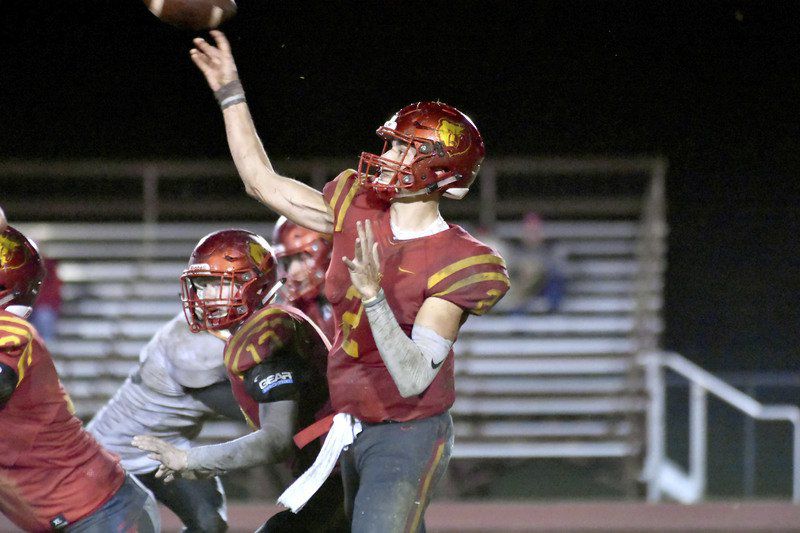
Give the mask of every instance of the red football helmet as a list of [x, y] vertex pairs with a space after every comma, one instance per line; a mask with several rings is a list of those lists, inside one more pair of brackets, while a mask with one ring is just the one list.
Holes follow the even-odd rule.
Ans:
[[182, 301], [186, 318], [192, 331], [227, 329], [244, 320], [271, 300], [280, 287], [277, 274], [277, 261], [271, 248], [264, 238], [246, 230], [230, 229], [211, 233], [200, 240], [191, 255], [188, 267], [181, 276]]
[[[276, 223], [272, 236], [275, 253], [281, 263], [286, 276], [285, 289], [289, 301], [306, 300], [312, 300], [318, 297], [324, 284], [326, 271], [329, 266], [332, 246], [331, 237], [303, 227], [296, 224], [281, 216]], [[302, 268], [291, 269], [291, 260], [298, 255]]]
[[438, 102], [420, 102], [403, 108], [376, 131], [385, 141], [382, 154], [386, 153], [394, 141], [400, 141], [414, 148], [414, 155], [398, 162], [376, 154], [362, 152], [359, 163], [358, 176], [362, 184], [378, 191], [383, 196], [389, 198], [399, 194], [410, 196], [444, 190], [444, 196], [457, 199], [463, 198], [476, 177], [485, 154], [484, 142], [479, 132], [469, 117], [451, 106]]
[[38, 295], [41, 285], [46, 273], [37, 245], [11, 226], [7, 226], [0, 234], [0, 308], [5, 309], [11, 306], [19, 306], [32, 308]]

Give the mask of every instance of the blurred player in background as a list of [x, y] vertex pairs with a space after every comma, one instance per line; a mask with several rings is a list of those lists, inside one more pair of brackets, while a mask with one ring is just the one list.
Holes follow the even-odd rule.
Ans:
[[331, 261], [331, 241], [330, 237], [297, 225], [284, 217], [280, 217], [276, 223], [272, 237], [275, 254], [281, 265], [286, 280], [280, 295], [293, 306], [301, 310], [321, 328], [330, 341], [334, 338], [334, 324], [332, 308], [324, 295], [325, 274]]
[[106, 533], [112, 531], [137, 531], [141, 533], [159, 531], [160, 521], [154, 497], [134, 479], [126, 475], [116, 459], [102, 448], [82, 426], [58, 377], [51, 356], [37, 332], [26, 319], [30, 314], [45, 273], [41, 257], [35, 244], [14, 228], [7, 225], [0, 235], [0, 427], [4, 430], [0, 442], [0, 510], [20, 527], [28, 531], [64, 530], [70, 532]]
[[[134, 439], [135, 446], [150, 452], [161, 464], [155, 476], [170, 481], [179, 477], [203, 477], [258, 465], [292, 460], [295, 475], [312, 463], [319, 449], [315, 441], [299, 448], [292, 440], [296, 430], [310, 426], [330, 413], [327, 384], [325, 379], [326, 359], [329, 343], [322, 332], [300, 311], [292, 307], [270, 303], [280, 288], [277, 272], [277, 261], [270, 247], [262, 237], [243, 230], [225, 230], [210, 234], [199, 242], [182, 277], [182, 298], [187, 320], [193, 331], [229, 331], [230, 335], [225, 347], [224, 362], [234, 395], [254, 432], [233, 441], [185, 450], [156, 437], [142, 435]], [[303, 511], [296, 515], [287, 511], [273, 516], [259, 531], [343, 531], [344, 512], [341, 481], [333, 475]]]
[[[256, 132], [227, 39], [220, 31], [211, 31], [216, 47], [197, 37], [190, 53], [194, 64], [200, 69], [222, 108], [230, 151], [248, 193], [281, 215], [305, 227], [333, 236], [333, 260], [327, 273], [325, 294], [334, 307], [337, 332], [328, 361], [328, 380], [336, 418], [326, 441], [343, 443], [341, 462], [347, 504], [354, 532], [424, 531], [424, 511], [448, 464], [453, 442], [453, 429], [449, 409], [455, 398], [453, 343], [468, 314], [485, 314], [505, 293], [509, 285], [504, 260], [458, 226], [447, 224], [438, 212], [441, 196], [462, 199], [476, 176], [485, 151], [482, 138], [471, 120], [457, 109], [439, 102], [424, 102], [404, 107], [377, 130], [385, 144], [381, 154], [362, 153], [357, 171], [345, 171], [319, 191], [276, 173]], [[305, 475], [278, 499], [295, 510], [301, 507], [315, 485], [304, 485]], [[311, 479], [325, 465], [320, 460], [308, 474]]]
[[223, 362], [224, 340], [208, 333], [195, 334], [191, 332], [182, 311], [160, 328], [140, 352], [140, 364], [128, 377], [113, 397], [94, 417], [87, 428], [105, 448], [120, 457], [122, 466], [150, 489], [158, 500], [174, 512], [182, 521], [187, 532], [218, 532], [227, 530], [226, 500], [219, 477], [192, 480], [179, 478], [169, 485], [155, 476], [159, 463], [131, 444], [134, 436], [144, 434], [153, 435], [182, 449], [188, 449], [201, 430], [205, 421], [219, 415], [244, 421], [230, 387]]

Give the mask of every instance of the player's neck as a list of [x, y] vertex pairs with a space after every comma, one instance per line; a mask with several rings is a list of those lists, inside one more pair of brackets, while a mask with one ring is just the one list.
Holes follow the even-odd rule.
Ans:
[[393, 201], [390, 208], [390, 214], [391, 222], [393, 227], [403, 231], [412, 232], [422, 231], [429, 227], [440, 217], [439, 208], [439, 196], [422, 199], [416, 199], [412, 201], [404, 201], [400, 199]]

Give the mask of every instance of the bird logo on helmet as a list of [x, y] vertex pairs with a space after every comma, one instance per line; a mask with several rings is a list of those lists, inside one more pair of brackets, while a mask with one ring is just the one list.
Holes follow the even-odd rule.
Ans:
[[37, 245], [11, 226], [6, 226], [5, 230], [0, 233], [0, 308], [10, 310], [13, 306], [21, 309], [14, 309], [15, 314], [24, 315], [29, 315], [37, 297], [46, 273]]
[[257, 310], [268, 304], [274, 297], [281, 285], [277, 273], [277, 261], [270, 246], [263, 237], [248, 231], [239, 229], [230, 229], [212, 233], [202, 238], [193, 251], [188, 265], [181, 276], [181, 298], [186, 318], [192, 331], [229, 329], [243, 322]]
[[[416, 196], [442, 191], [444, 196], [455, 199], [463, 198], [476, 177], [485, 154], [485, 148], [482, 136], [470, 118], [456, 108], [440, 102], [421, 102], [404, 107], [377, 130], [377, 134], [384, 139], [383, 155], [363, 152], [360, 157], [357, 175], [363, 186], [373, 189], [385, 198]], [[411, 160], [396, 161], [384, 156], [395, 140], [413, 148]]]
[[[303, 227], [281, 216], [276, 223], [273, 231], [272, 238], [275, 253], [283, 268], [283, 274], [286, 278], [284, 288], [287, 298], [293, 302], [300, 300], [311, 301], [320, 295], [330, 261], [332, 246], [331, 237]], [[302, 267], [297, 269], [292, 268], [292, 260], [298, 261]]]

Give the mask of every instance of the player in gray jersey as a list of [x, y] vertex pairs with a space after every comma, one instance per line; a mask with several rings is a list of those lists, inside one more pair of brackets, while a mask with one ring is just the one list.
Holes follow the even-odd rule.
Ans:
[[197, 479], [180, 478], [169, 484], [154, 476], [160, 462], [148, 458], [148, 453], [133, 446], [130, 442], [134, 436], [144, 434], [156, 436], [180, 448], [189, 448], [207, 419], [220, 415], [240, 420], [244, 420], [231, 391], [223, 363], [224, 340], [209, 333], [191, 333], [181, 312], [160, 328], [140, 352], [140, 364], [129, 376], [111, 400], [97, 413], [87, 428], [106, 449], [118, 455], [124, 468], [136, 477], [153, 492], [156, 498], [179, 516], [188, 532], [214, 532], [227, 530], [225, 495], [219, 478]]

